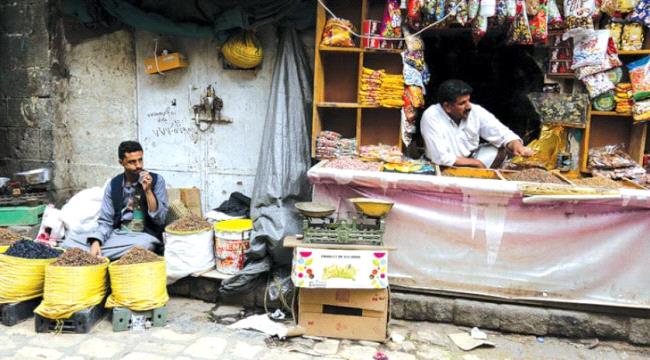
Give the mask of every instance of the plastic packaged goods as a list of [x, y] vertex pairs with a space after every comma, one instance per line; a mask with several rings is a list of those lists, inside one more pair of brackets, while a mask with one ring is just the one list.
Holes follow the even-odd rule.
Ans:
[[549, 170], [554, 169], [557, 163], [557, 154], [566, 147], [566, 137], [564, 134], [564, 127], [560, 126], [547, 125], [543, 125], [539, 138], [531, 142], [527, 147], [535, 151], [534, 155], [529, 157], [517, 156], [511, 160], [511, 164], [517, 167], [542, 167]]
[[353, 47], [355, 46], [350, 29], [354, 30], [354, 27], [349, 20], [338, 18], [329, 18], [327, 21], [323, 31], [321, 45], [339, 47]]
[[613, 89], [600, 95], [594, 99], [593, 104], [594, 109], [600, 111], [609, 111], [614, 110], [616, 106], [615, 95]]
[[537, 10], [534, 16], [530, 21], [530, 28], [532, 37], [534, 42], [541, 43], [546, 43], [548, 35], [548, 21], [546, 0], [539, 0], [537, 4]]
[[639, 165], [623, 150], [622, 145], [607, 145], [596, 148], [589, 149], [589, 159], [588, 164], [591, 169], [613, 169], [634, 167]]
[[529, 45], [533, 43], [533, 40], [527, 16], [526, 15], [526, 3], [522, 0], [517, 0], [516, 7], [516, 15], [512, 25], [509, 30], [508, 42], [512, 44], [525, 45]]
[[645, 121], [650, 120], [650, 100], [642, 100], [644, 101], [639, 101], [635, 102], [632, 109], [633, 115], [633, 119], [636, 121]]
[[623, 24], [619, 22], [610, 22], [610, 23], [606, 25], [610, 32], [610, 35], [617, 49], [621, 49], [621, 42], [623, 30]]
[[627, 51], [632, 51], [639, 50], [642, 48], [644, 40], [644, 31], [643, 26], [639, 23], [629, 23], [624, 25], [621, 40], [621, 49]]
[[635, 7], [633, 11], [629, 16], [628, 19], [633, 22], [638, 22], [643, 24], [646, 26], [650, 26], [650, 0], [639, 0]]
[[593, 75], [586, 76], [582, 80], [589, 94], [590, 98], [595, 98], [600, 95], [615, 88], [615, 86], [606, 73], [601, 72]]
[[400, 7], [400, 1], [396, 0], [387, 0], [380, 31], [380, 36], [388, 38], [398, 38], [402, 35], [401, 31], [402, 19]]
[[633, 94], [633, 99], [636, 101], [647, 99], [650, 95], [650, 56], [648, 56], [628, 64], [627, 65], [632, 86]]
[[530, 93], [528, 97], [540, 118], [541, 124], [562, 124], [582, 126], [586, 125], [587, 111], [589, 104], [589, 100], [586, 94], [546, 93]]
[[595, 0], [564, 0], [564, 11], [566, 27], [570, 29], [582, 28], [587, 29], [593, 29], [594, 27], [592, 16], [595, 14], [596, 10]]
[[564, 27], [564, 22], [556, 1], [557, 0], [548, 0], [548, 28], [552, 30], [560, 29]]

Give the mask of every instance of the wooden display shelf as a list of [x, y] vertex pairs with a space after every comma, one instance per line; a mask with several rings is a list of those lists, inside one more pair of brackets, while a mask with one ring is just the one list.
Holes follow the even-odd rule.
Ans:
[[340, 47], [324, 46], [320, 45], [318, 49], [322, 52], [333, 52], [356, 53], [372, 53], [395, 54], [401, 54], [405, 49], [394, 49], [372, 48], [346, 47]]
[[358, 108], [365, 109], [400, 109], [398, 108], [384, 107], [380, 106], [360, 104], [358, 103], [335, 102], [320, 102], [315, 105], [319, 108], [339, 108], [354, 109]]
[[545, 75], [549, 77], [562, 78], [575, 78], [575, 77], [574, 73], [548, 73]]
[[631, 117], [633, 113], [629, 112], [623, 113], [612, 111], [598, 111], [592, 110], [591, 113], [592, 116], [608, 116], [627, 117]]

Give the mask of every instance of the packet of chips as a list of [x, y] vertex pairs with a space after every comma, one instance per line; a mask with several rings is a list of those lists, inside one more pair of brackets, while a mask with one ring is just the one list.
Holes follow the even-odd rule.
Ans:
[[513, 23], [509, 30], [509, 34], [508, 38], [509, 43], [514, 44], [525, 45], [529, 45], [533, 43], [533, 41], [529, 24], [528, 19], [526, 15], [526, 6], [524, 0], [517, 0], [516, 9], [516, 15]]
[[530, 28], [532, 37], [534, 42], [541, 43], [545, 43], [547, 39], [548, 35], [548, 30], [547, 23], [548, 25], [547, 9], [546, 0], [539, 0], [538, 6], [538, 10], [536, 14], [530, 21]]
[[380, 30], [380, 36], [388, 38], [398, 38], [402, 36], [401, 30], [402, 18], [400, 8], [400, 2], [397, 0], [388, 0], [385, 8], [382, 22]]
[[627, 51], [641, 50], [644, 40], [644, 30], [642, 25], [638, 23], [629, 23], [624, 25], [621, 40], [621, 49]]
[[327, 46], [344, 47], [354, 47], [355, 45], [350, 30], [354, 30], [352, 23], [348, 20], [337, 18], [329, 18], [327, 21], [323, 31], [321, 45]]

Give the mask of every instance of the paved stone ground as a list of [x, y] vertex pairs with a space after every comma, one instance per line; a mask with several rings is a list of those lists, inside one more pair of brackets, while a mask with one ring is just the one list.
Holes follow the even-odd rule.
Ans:
[[382, 351], [392, 360], [443, 359], [479, 360], [484, 359], [650, 359], [650, 348], [635, 347], [626, 343], [589, 341], [580, 343], [558, 338], [510, 335], [488, 332], [490, 340], [496, 343], [496, 348], [483, 348], [464, 353], [452, 343], [446, 335], [468, 329], [447, 324], [422, 322], [395, 321], [390, 324], [391, 331], [405, 337], [402, 343], [389, 342], [385, 344], [360, 341], [313, 339], [300, 337], [285, 341], [273, 340], [258, 332], [229, 329], [224, 325], [210, 321], [208, 315], [215, 305], [195, 300], [174, 297], [169, 304], [169, 324], [164, 328], [155, 328], [144, 331], [113, 333], [110, 321], [105, 320], [88, 335], [55, 334], [36, 334], [33, 329], [33, 321], [29, 320], [13, 327], [0, 326], [0, 359], [76, 360], [81, 359], [225, 359], [255, 360], [334, 359], [357, 359], [370, 360], [377, 351]]

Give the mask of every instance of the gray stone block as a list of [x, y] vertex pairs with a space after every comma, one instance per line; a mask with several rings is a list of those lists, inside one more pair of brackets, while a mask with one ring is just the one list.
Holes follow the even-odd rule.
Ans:
[[530, 334], [542, 336], [547, 334], [548, 324], [550, 317], [547, 309], [533, 307], [529, 306], [507, 305], [501, 305], [498, 310], [500, 322], [500, 330], [508, 332], [524, 334]]
[[0, 32], [10, 34], [23, 34], [31, 31], [34, 15], [30, 6], [26, 6], [23, 1], [14, 1], [6, 4], [0, 8]]
[[408, 320], [424, 321], [427, 320], [427, 302], [426, 296], [410, 294], [403, 294], [406, 295], [403, 301], [403, 319]]
[[54, 157], [54, 141], [53, 132], [50, 130], [40, 130], [40, 139], [39, 144], [40, 148], [39, 152], [40, 160], [47, 161], [52, 161]]
[[40, 148], [39, 143], [40, 137], [40, 133], [38, 129], [26, 128], [9, 128], [6, 133], [7, 139], [7, 143], [10, 148], [9, 156], [14, 159], [19, 160], [35, 160], [39, 159], [39, 154]]
[[590, 316], [588, 313], [573, 311], [550, 309], [549, 312], [550, 316], [550, 320], [548, 328], [548, 334], [572, 338], [586, 338], [596, 336], [590, 324]]
[[406, 302], [406, 294], [391, 292], [390, 305], [391, 314], [391, 318], [396, 319], [404, 319], [404, 309]]
[[426, 303], [427, 321], [443, 322], [452, 322], [454, 314], [454, 300], [449, 298], [432, 296], [426, 296], [428, 299]]
[[498, 330], [500, 326], [499, 311], [499, 305], [491, 303], [456, 299], [454, 306], [454, 323], [471, 327], [479, 327]]
[[24, 69], [32, 67], [43, 68], [48, 68], [50, 64], [50, 56], [48, 32], [40, 32], [27, 35], [12, 36], [4, 35], [0, 35], [0, 48], [9, 50], [6, 56], [5, 61], [2, 65], [2, 69]]
[[650, 345], [650, 319], [640, 318], [630, 318], [629, 337], [629, 341], [635, 344], [644, 345]]
[[47, 97], [52, 95], [52, 76], [50, 70], [46, 68], [28, 68], [27, 71], [28, 80], [26, 89], [28, 96]]
[[628, 338], [629, 321], [628, 318], [616, 316], [594, 314], [590, 316], [590, 326], [594, 333], [598, 338], [624, 340]]

